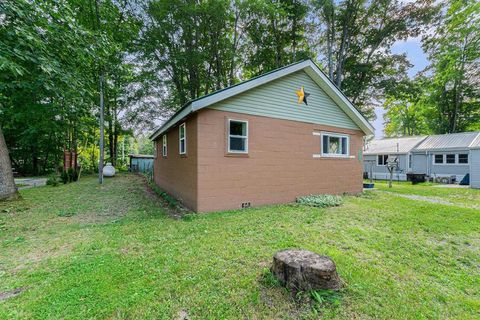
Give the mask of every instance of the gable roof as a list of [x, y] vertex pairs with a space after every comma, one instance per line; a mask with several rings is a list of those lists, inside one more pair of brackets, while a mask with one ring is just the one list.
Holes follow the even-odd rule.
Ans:
[[374, 128], [339, 89], [335, 85], [319, 68], [310, 58], [272, 71], [251, 79], [226, 88], [198, 98], [190, 101], [180, 109], [151, 135], [149, 139], [153, 140], [190, 114], [208, 106], [264, 84], [285, 76], [300, 70], [304, 70], [315, 82], [318, 86], [322, 88], [329, 97], [346, 113], [365, 134], [370, 135], [374, 134]]
[[409, 137], [385, 138], [383, 139], [373, 140], [367, 143], [365, 151], [362, 153], [365, 155], [392, 154], [405, 154], [409, 152], [413, 149], [424, 140], [428, 136], [413, 136]]
[[461, 132], [463, 133], [458, 133], [438, 135], [433, 135], [429, 136], [421, 143], [415, 148], [415, 151], [441, 150], [444, 149], [468, 149], [476, 144], [480, 136], [480, 132]]

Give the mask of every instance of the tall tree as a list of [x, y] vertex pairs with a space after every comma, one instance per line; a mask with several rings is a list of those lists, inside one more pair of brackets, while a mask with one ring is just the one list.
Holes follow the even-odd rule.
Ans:
[[3, 133], [0, 126], [0, 200], [18, 198], [18, 192], [14, 180], [12, 168], [7, 146], [4, 137]]
[[398, 75], [402, 76], [409, 63], [403, 55], [392, 54], [391, 47], [397, 41], [417, 36], [427, 27], [429, 22], [436, 13], [437, 9], [431, 0], [420, 0], [410, 3], [397, 0], [348, 0], [337, 2], [329, 0], [313, 0], [313, 4], [316, 9], [313, 19], [317, 26], [314, 30], [319, 45], [318, 49], [322, 62], [327, 66], [329, 75], [332, 80], [363, 112], [368, 118], [374, 118], [373, 107], [381, 101], [383, 96], [385, 87], [391, 83], [399, 80]]
[[444, 10], [445, 14], [439, 22], [433, 35], [425, 38], [424, 46], [429, 54], [429, 58], [432, 64], [428, 70], [434, 74], [428, 89], [428, 95], [425, 100], [430, 108], [429, 117], [432, 130], [438, 133], [450, 133], [478, 129], [480, 121], [480, 9], [480, 2], [471, 0], [453, 0], [448, 3], [448, 8]]
[[247, 13], [245, 19], [245, 27], [246, 39], [244, 44], [245, 52], [245, 75], [248, 77], [255, 76], [303, 59], [312, 58], [312, 52], [307, 42], [306, 34], [307, 24], [306, 18], [308, 11], [308, 6], [304, 1], [294, 0], [276, 0], [274, 1], [251, 1], [245, 9]]
[[233, 82], [238, 42], [238, 11], [235, 3], [227, 0], [213, 0], [200, 2], [191, 0], [156, 0], [148, 3], [146, 10], [149, 19], [142, 40], [142, 55], [145, 69], [153, 73], [166, 90], [163, 103], [174, 108], [200, 96], [227, 86]]
[[427, 79], [421, 78], [413, 81], [405, 77], [402, 81], [396, 83], [394, 87], [387, 91], [385, 101], [383, 105], [386, 111], [384, 115], [385, 122], [385, 136], [408, 136], [426, 134], [430, 131], [427, 125], [427, 121], [425, 115], [425, 105], [423, 100], [425, 84], [428, 82]]

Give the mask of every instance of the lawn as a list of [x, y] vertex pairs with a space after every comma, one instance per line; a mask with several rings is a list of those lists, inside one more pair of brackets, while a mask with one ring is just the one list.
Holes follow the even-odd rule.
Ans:
[[388, 188], [388, 181], [379, 181], [375, 181], [375, 188], [385, 191], [402, 194], [410, 194], [428, 197], [435, 199], [440, 199], [460, 205], [480, 208], [480, 190], [476, 189], [472, 189], [468, 187], [454, 188], [445, 185], [428, 183], [421, 183], [413, 186], [410, 182], [397, 182], [393, 181], [392, 188]]
[[[321, 209], [290, 205], [273, 206], [190, 216], [178, 221], [167, 216], [158, 198], [147, 190], [141, 177], [121, 174], [98, 187], [95, 177], [84, 177], [80, 182], [56, 187], [42, 187], [22, 190], [23, 201], [0, 204], [0, 293], [18, 288], [25, 289], [21, 294], [0, 302], [0, 319], [82, 319], [89, 318], [134, 319], [171, 319], [188, 317], [192, 319], [305, 319], [321, 317], [328, 319], [400, 319], [443, 318], [474, 319], [480, 317], [480, 214], [478, 210], [457, 206], [449, 206], [406, 199], [382, 192], [372, 192], [360, 197], [346, 197], [343, 206]], [[304, 248], [333, 257], [345, 285], [336, 304], [302, 304], [270, 280], [267, 271], [274, 253], [282, 248]], [[446, 196], [463, 195], [463, 190], [449, 189]], [[427, 190], [426, 186], [408, 186], [414, 190]]]

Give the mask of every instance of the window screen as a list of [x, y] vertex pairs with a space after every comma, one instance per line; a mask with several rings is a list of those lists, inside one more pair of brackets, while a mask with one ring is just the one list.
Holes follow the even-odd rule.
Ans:
[[229, 120], [228, 137], [228, 151], [235, 153], [248, 153], [248, 122], [244, 121], [234, 120]]

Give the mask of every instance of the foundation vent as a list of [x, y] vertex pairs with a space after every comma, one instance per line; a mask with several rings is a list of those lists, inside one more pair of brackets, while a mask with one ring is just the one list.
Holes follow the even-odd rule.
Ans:
[[241, 206], [243, 208], [249, 208], [251, 206], [250, 202], [244, 202], [246, 203], [242, 203]]

